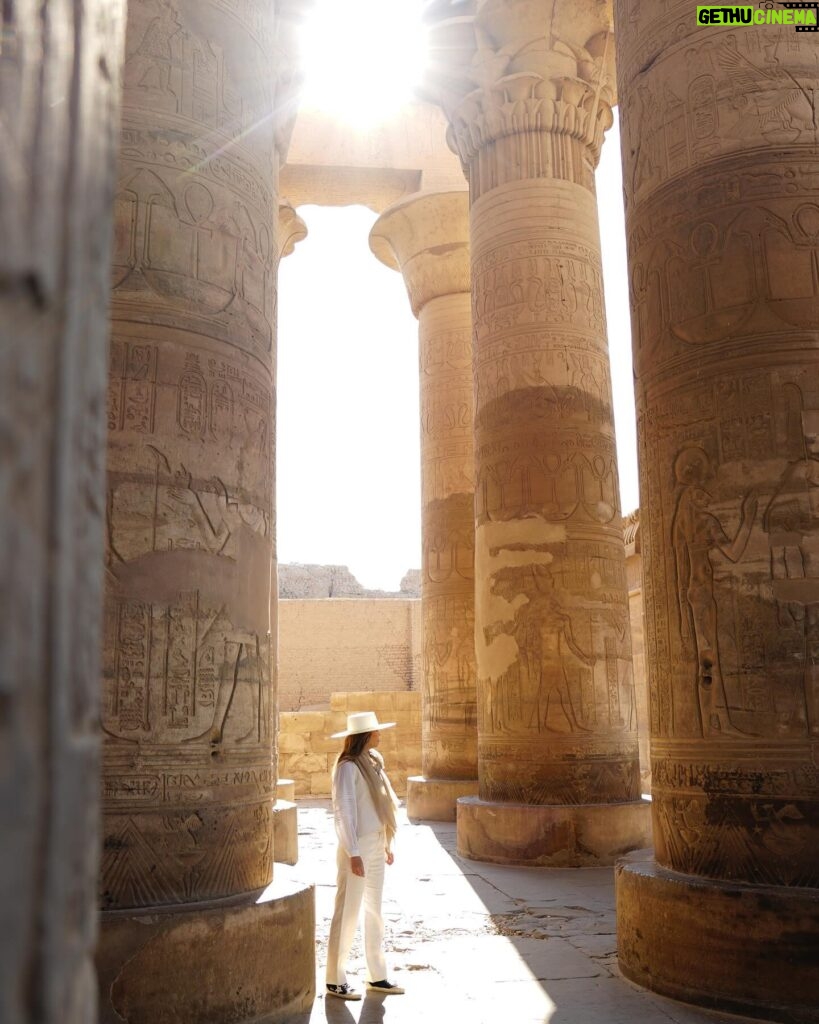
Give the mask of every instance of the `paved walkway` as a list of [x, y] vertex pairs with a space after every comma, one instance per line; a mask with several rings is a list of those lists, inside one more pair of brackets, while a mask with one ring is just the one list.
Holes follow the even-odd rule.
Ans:
[[[328, 801], [299, 801], [299, 863], [292, 867], [276, 865], [277, 876], [316, 884], [317, 944], [317, 997], [310, 1014], [301, 1016], [294, 1024], [561, 1024], [736, 1024], [746, 1018], [709, 1013], [648, 993], [623, 979], [617, 969], [613, 879], [612, 869], [557, 870], [495, 866], [462, 859], [456, 853], [455, 824], [412, 825], [401, 815], [394, 866], [387, 869], [384, 907], [387, 930], [386, 948], [391, 979], [406, 987], [406, 996], [368, 995], [358, 1003], [323, 997], [326, 945], [335, 889], [335, 839]], [[357, 939], [350, 967], [359, 988], [363, 988], [365, 973], [361, 943]]]

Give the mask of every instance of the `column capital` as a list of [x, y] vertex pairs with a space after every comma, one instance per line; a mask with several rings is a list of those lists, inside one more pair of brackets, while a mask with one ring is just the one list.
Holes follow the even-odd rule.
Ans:
[[[474, 15], [440, 21], [431, 31], [433, 53], [440, 53], [445, 71], [432, 82], [431, 90], [449, 119], [448, 143], [461, 159], [467, 173], [473, 160], [492, 143], [511, 136], [549, 134], [573, 139], [585, 149], [594, 166], [598, 162], [604, 133], [613, 124], [612, 106], [616, 101], [611, 4], [587, 0], [563, 0], [557, 3], [528, 0], [483, 0]], [[562, 173], [536, 145], [531, 145], [516, 173], [518, 177], [573, 176]]]
[[308, 231], [307, 226], [294, 207], [288, 202], [279, 202], [278, 213], [278, 240], [279, 258], [283, 259], [293, 253], [296, 245], [307, 237]]
[[429, 300], [445, 295], [470, 292], [468, 193], [464, 190], [457, 191], [417, 193], [389, 207], [376, 221], [369, 235], [370, 249], [380, 261], [403, 274], [413, 313], [417, 316]]

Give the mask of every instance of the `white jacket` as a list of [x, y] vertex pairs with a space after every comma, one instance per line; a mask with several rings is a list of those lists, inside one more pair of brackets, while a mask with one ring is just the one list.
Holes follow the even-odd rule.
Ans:
[[[341, 761], [336, 767], [333, 774], [332, 797], [336, 833], [342, 849], [351, 857], [360, 856], [359, 837], [382, 830], [383, 824], [379, 817], [368, 786], [361, 771], [353, 761]], [[395, 799], [387, 774], [382, 771], [381, 776], [391, 794]]]

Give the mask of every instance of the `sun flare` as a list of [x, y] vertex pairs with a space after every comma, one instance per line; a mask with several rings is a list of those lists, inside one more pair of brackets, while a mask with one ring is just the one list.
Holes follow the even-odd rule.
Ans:
[[304, 81], [301, 105], [325, 112], [356, 127], [364, 128], [389, 118], [410, 100], [423, 75], [426, 57], [426, 34], [421, 19], [422, 0], [317, 0], [303, 24], [300, 36], [300, 58]]

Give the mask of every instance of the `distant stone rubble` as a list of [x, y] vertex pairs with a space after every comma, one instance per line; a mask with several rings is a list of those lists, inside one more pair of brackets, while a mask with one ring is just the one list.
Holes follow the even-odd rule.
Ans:
[[293, 563], [286, 563], [278, 565], [279, 599], [364, 598], [405, 599], [420, 597], [420, 570], [410, 568], [401, 580], [399, 592], [364, 588], [346, 566]]

